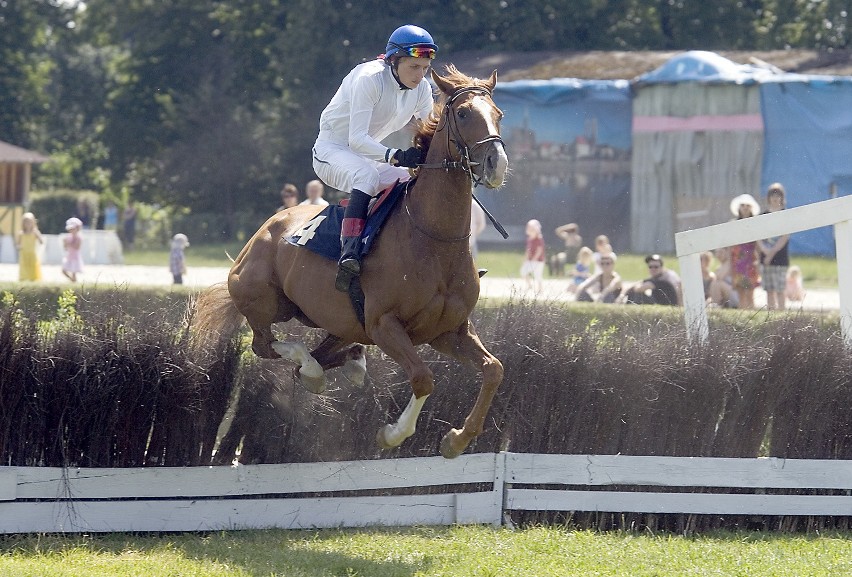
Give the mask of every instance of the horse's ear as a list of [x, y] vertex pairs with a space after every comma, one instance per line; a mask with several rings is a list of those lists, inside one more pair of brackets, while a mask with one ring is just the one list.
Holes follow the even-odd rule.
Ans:
[[433, 80], [439, 89], [445, 94], [449, 96], [453, 91], [453, 87], [442, 77], [437, 74], [434, 69], [431, 69], [431, 75]]
[[494, 88], [496, 84], [497, 78], [497, 69], [495, 69], [491, 74], [487, 82], [488, 86], [489, 84], [489, 89], [493, 91]]

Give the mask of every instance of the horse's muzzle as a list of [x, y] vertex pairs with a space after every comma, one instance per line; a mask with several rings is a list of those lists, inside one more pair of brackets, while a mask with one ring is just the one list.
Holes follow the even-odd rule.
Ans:
[[504, 182], [508, 166], [508, 158], [502, 141], [493, 141], [486, 146], [483, 158], [478, 168], [482, 182], [487, 188], [499, 188]]

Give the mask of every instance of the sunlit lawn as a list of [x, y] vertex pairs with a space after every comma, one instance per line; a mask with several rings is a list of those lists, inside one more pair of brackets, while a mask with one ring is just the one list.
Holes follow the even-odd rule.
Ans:
[[[793, 256], [790, 261], [802, 268], [805, 286], [813, 288], [837, 288], [837, 267], [835, 259], [820, 258], [807, 256]], [[230, 267], [229, 255], [234, 259], [243, 247], [243, 243], [235, 242], [227, 244], [191, 245], [185, 252], [188, 266], [221, 267]], [[480, 267], [489, 269], [489, 276], [518, 278], [523, 255], [523, 247], [510, 250], [481, 250], [477, 263]], [[645, 255], [627, 254], [619, 254], [616, 269], [623, 278], [629, 280], [637, 280], [647, 277], [647, 268], [643, 260]], [[125, 264], [161, 266], [168, 261], [168, 249], [159, 250], [136, 250], [123, 253]], [[663, 255], [667, 266], [679, 272], [678, 260], [674, 255]], [[715, 268], [716, 263], [710, 267]]]
[[508, 577], [611, 576], [616, 577], [671, 576], [760, 576], [833, 577], [852, 574], [852, 541], [846, 535], [798, 536], [761, 533], [722, 534], [692, 537], [623, 533], [598, 533], [541, 527], [515, 531], [476, 526], [470, 527], [359, 530], [291, 531], [280, 530], [149, 536], [110, 535], [82, 537], [14, 536], [0, 540], [0, 575], [26, 577], [234, 576], [243, 577], [277, 576], [300, 577], [338, 576], [389, 577], [465, 577], [504, 576]]

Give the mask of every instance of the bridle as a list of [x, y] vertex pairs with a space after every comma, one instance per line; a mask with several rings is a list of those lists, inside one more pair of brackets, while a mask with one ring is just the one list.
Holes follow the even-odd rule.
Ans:
[[[452, 106], [460, 97], [466, 94], [478, 94], [487, 96], [491, 98], [492, 94], [490, 90], [480, 87], [464, 87], [455, 91], [445, 102], [441, 118], [441, 122], [436, 128], [436, 134], [441, 130], [443, 126], [447, 126], [447, 151], [451, 150], [452, 143], [455, 147], [460, 159], [445, 158], [441, 163], [418, 164], [417, 170], [422, 169], [442, 169], [446, 171], [453, 169], [460, 169], [466, 172], [474, 186], [478, 186], [482, 181], [482, 177], [475, 176], [472, 168], [481, 164], [470, 160], [472, 152], [479, 147], [488, 143], [495, 142], [505, 145], [499, 134], [490, 134], [469, 146], [460, 134]], [[405, 193], [405, 210], [413, 226], [421, 233], [435, 241], [451, 243], [465, 241], [471, 237], [471, 232], [461, 236], [446, 238], [436, 236], [420, 226], [416, 221], [410, 211], [407, 200], [409, 189], [407, 185]], [[411, 176], [417, 176], [413, 172]]]
[[[433, 169], [437, 168], [446, 170], [459, 169], [466, 171], [474, 185], [478, 186], [482, 181], [482, 177], [477, 177], [473, 172], [473, 168], [481, 163], [471, 161], [471, 156], [474, 150], [483, 145], [493, 142], [498, 142], [505, 145], [499, 134], [490, 134], [469, 146], [461, 136], [458, 128], [457, 121], [453, 113], [452, 106], [460, 97], [466, 94], [478, 94], [492, 97], [491, 91], [482, 87], [464, 87], [455, 91], [447, 100], [444, 106], [441, 121], [448, 127], [447, 133], [447, 149], [451, 150], [450, 144], [454, 145], [459, 156], [459, 160], [445, 159], [440, 163], [424, 164], [419, 164], [417, 168]], [[436, 133], [443, 128], [440, 123], [436, 129]]]

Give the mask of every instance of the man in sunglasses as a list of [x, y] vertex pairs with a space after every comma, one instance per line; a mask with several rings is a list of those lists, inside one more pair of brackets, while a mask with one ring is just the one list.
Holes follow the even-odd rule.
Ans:
[[410, 179], [407, 167], [416, 167], [421, 161], [421, 151], [413, 147], [406, 150], [387, 148], [380, 141], [406, 126], [413, 119], [426, 119], [432, 111], [433, 101], [431, 86], [425, 79], [438, 48], [428, 31], [412, 24], [399, 27], [390, 35], [384, 54], [375, 59], [356, 66], [343, 80], [339, 88], [321, 115], [319, 135], [313, 148], [313, 167], [316, 173], [327, 185], [350, 194], [349, 203], [345, 209], [341, 233], [342, 254], [338, 264], [338, 272], [335, 285], [338, 290], [347, 292], [352, 279], [360, 274], [363, 231], [369, 202], [378, 193], [396, 182]]
[[649, 278], [627, 287], [621, 298], [622, 302], [629, 304], [646, 304], [677, 305], [681, 304], [681, 284], [680, 277], [673, 271], [664, 267], [662, 258], [658, 253], [644, 257], [649, 270]]

